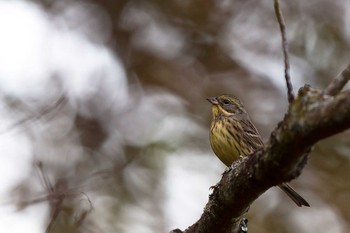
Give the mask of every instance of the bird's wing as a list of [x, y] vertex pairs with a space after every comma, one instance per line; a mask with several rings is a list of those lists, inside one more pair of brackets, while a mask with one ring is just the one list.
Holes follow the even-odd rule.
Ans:
[[261, 139], [261, 137], [258, 131], [251, 121], [250, 120], [248, 116], [240, 120], [242, 126], [244, 131], [244, 137], [247, 139], [244, 141], [250, 145], [253, 151], [254, 151], [260, 148], [264, 145]]

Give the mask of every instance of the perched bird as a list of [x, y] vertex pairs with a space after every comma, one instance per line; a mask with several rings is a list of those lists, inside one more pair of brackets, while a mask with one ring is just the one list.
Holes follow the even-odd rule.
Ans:
[[[206, 99], [212, 104], [212, 111], [213, 117], [210, 128], [210, 141], [212, 149], [217, 156], [226, 166], [230, 166], [234, 161], [240, 158], [240, 156], [246, 156], [258, 149], [263, 147], [263, 143], [260, 135], [253, 123], [251, 121], [241, 101], [236, 97], [232, 95], [222, 95], [218, 97], [211, 97]], [[288, 183], [283, 183], [278, 186], [300, 207], [303, 206], [310, 206], [307, 201], [302, 198]]]

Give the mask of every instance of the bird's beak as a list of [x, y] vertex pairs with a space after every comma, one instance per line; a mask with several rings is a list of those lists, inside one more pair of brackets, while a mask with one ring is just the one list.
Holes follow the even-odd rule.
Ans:
[[206, 99], [213, 105], [218, 105], [219, 104], [217, 98], [215, 97], [210, 97]]

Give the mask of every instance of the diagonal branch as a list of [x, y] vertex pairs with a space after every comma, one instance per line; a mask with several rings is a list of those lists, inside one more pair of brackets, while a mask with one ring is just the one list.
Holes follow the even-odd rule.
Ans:
[[334, 96], [334, 95], [338, 94], [345, 85], [350, 79], [350, 64], [346, 69], [339, 74], [336, 78], [334, 78], [325, 91], [326, 94]]
[[[297, 98], [290, 105], [288, 111], [283, 120], [278, 125], [271, 135], [269, 141], [263, 149], [256, 151], [252, 154], [234, 163], [229, 171], [225, 173], [210, 197], [208, 202], [200, 219], [194, 224], [184, 231], [188, 233], [197, 232], [205, 233], [216, 232], [237, 232], [238, 227], [243, 215], [247, 210], [252, 202], [256, 200], [259, 196], [271, 187], [295, 178], [300, 174], [305, 164], [305, 155], [314, 144], [323, 139], [350, 128], [350, 91], [344, 91], [335, 96], [325, 94], [325, 91], [314, 89], [306, 85], [299, 90]], [[341, 89], [346, 83], [343, 82], [336, 87]], [[343, 72], [345, 77], [349, 74], [348, 70]]]

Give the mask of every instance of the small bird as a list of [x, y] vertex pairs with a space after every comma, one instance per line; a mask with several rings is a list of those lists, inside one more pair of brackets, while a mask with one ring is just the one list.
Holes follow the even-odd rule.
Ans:
[[[217, 156], [226, 166], [230, 166], [233, 162], [237, 160], [242, 156], [247, 156], [258, 149], [263, 147], [263, 143], [260, 134], [250, 119], [241, 101], [236, 97], [232, 95], [222, 95], [218, 97], [211, 97], [206, 99], [212, 104], [212, 113], [213, 117], [210, 128], [210, 141], [212, 149]], [[283, 183], [278, 186], [300, 207], [305, 206], [310, 206], [308, 202], [303, 198], [287, 183]]]

